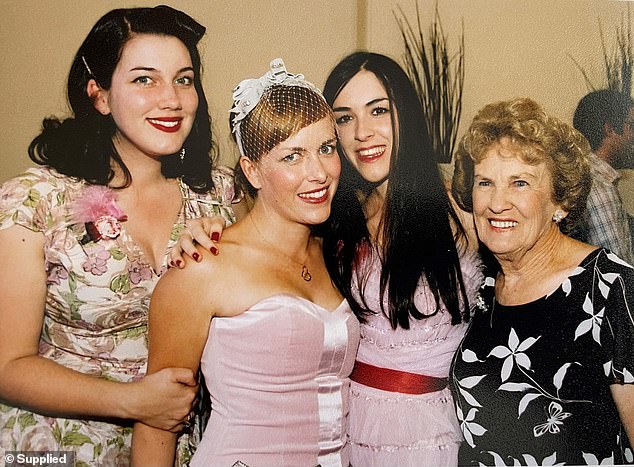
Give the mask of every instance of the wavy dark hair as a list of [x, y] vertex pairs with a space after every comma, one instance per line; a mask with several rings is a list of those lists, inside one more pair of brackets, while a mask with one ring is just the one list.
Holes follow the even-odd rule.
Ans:
[[[442, 181], [425, 124], [423, 108], [412, 84], [403, 69], [391, 58], [376, 53], [356, 52], [346, 57], [333, 68], [325, 84], [324, 95], [331, 106], [345, 85], [361, 70], [372, 72], [382, 84], [388, 95], [392, 111], [393, 143], [389, 179], [381, 227], [384, 241], [380, 253], [382, 264], [380, 283], [381, 304], [387, 293], [388, 309], [382, 311], [388, 317], [393, 328], [409, 329], [411, 318], [420, 320], [436, 314], [444, 304], [451, 315], [453, 325], [469, 319], [469, 306], [462, 277], [452, 223], [457, 227], [457, 236], [464, 236], [464, 231], [452, 206]], [[377, 186], [364, 180], [344, 156], [338, 190], [333, 200], [331, 216], [324, 231], [324, 257], [332, 278], [361, 321], [372, 312], [364, 301], [365, 276], [354, 266], [358, 254], [369, 246], [370, 238], [358, 193], [368, 194]], [[436, 303], [436, 310], [432, 313], [425, 313], [416, 307], [414, 297], [421, 277], [425, 277]], [[353, 273], [359, 281], [361, 304], [354, 298], [352, 291]], [[340, 154], [346, 155], [340, 145]]]
[[116, 163], [125, 175], [122, 188], [130, 185], [133, 178], [112, 143], [116, 127], [111, 115], [102, 115], [94, 108], [93, 103], [87, 92], [87, 82], [93, 78], [103, 90], [110, 90], [112, 77], [126, 43], [137, 34], [150, 34], [172, 36], [183, 42], [190, 54], [195, 76], [195, 86], [199, 102], [192, 129], [183, 146], [187, 154], [182, 162], [177, 154], [161, 157], [162, 172], [167, 178], [181, 177], [194, 191], [203, 192], [211, 190], [212, 148], [211, 121], [208, 110], [208, 105], [201, 81], [201, 60], [197, 45], [205, 32], [205, 28], [183, 12], [164, 5], [151, 8], [114, 9], [101, 17], [93, 27], [75, 55], [68, 77], [67, 94], [72, 116], [63, 120], [54, 117], [44, 118], [42, 131], [29, 145], [29, 156], [35, 163], [52, 167], [63, 174], [81, 179], [93, 184], [107, 185], [115, 177], [110, 162]]

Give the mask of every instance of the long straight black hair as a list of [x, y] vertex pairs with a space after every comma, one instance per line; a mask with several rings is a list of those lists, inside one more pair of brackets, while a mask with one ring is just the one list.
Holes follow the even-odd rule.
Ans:
[[87, 82], [93, 78], [104, 89], [110, 89], [113, 74], [126, 43], [137, 34], [151, 34], [173, 36], [183, 42], [190, 54], [195, 76], [194, 85], [198, 95], [198, 106], [192, 130], [184, 143], [185, 157], [181, 162], [178, 154], [161, 157], [162, 173], [169, 178], [180, 176], [195, 191], [204, 192], [214, 187], [211, 178], [213, 144], [208, 106], [201, 79], [201, 62], [197, 45], [205, 32], [205, 28], [183, 12], [167, 6], [162, 5], [152, 8], [115, 9], [105, 14], [93, 27], [75, 55], [68, 77], [67, 96], [73, 116], [62, 120], [53, 117], [44, 119], [42, 131], [29, 145], [29, 157], [38, 164], [51, 166], [63, 174], [81, 179], [94, 184], [106, 185], [115, 177], [111, 165], [111, 160], [122, 169], [125, 179], [123, 187], [131, 183], [131, 175], [114, 146], [112, 139], [116, 131], [116, 126], [111, 115], [101, 115], [94, 107], [91, 99], [87, 93]]
[[[335, 66], [325, 84], [324, 95], [331, 107], [344, 86], [361, 70], [372, 72], [382, 84], [388, 95], [392, 115], [393, 141], [387, 192], [382, 220], [382, 231], [380, 291], [381, 304], [387, 292], [388, 310], [381, 310], [388, 317], [393, 328], [409, 329], [410, 318], [423, 319], [438, 313], [443, 304], [451, 315], [453, 324], [468, 320], [468, 302], [460, 268], [456, 240], [464, 231], [452, 206], [442, 181], [424, 121], [422, 104], [405, 72], [394, 60], [383, 55], [366, 52], [356, 52], [346, 57]], [[356, 315], [362, 320], [371, 312], [364, 298], [365, 279], [355, 266], [361, 253], [370, 246], [370, 238], [359, 196], [368, 194], [377, 186], [364, 180], [346, 158], [342, 156], [342, 172], [338, 190], [333, 200], [331, 215], [324, 230], [324, 257], [330, 273], [336, 285], [349, 302]], [[436, 302], [436, 309], [431, 313], [417, 310], [414, 299], [421, 276], [425, 278]], [[352, 282], [354, 273], [359, 283], [361, 304], [352, 295]], [[343, 148], [339, 145], [339, 153], [345, 156]], [[452, 228], [452, 222], [456, 227], [456, 239]]]

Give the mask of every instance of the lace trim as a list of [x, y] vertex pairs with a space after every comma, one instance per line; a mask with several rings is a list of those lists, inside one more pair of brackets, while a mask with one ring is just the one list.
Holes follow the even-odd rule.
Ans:
[[461, 443], [457, 441], [451, 443], [447, 443], [440, 445], [434, 444], [428, 444], [428, 442], [423, 441], [419, 441], [415, 443], [404, 445], [393, 444], [391, 445], [371, 445], [364, 443], [360, 443], [353, 441], [348, 435], [348, 442], [353, 445], [366, 449], [370, 449], [374, 452], [386, 452], [393, 453], [400, 450], [415, 451], [428, 450], [441, 451], [449, 449], [456, 445]]
[[410, 403], [429, 406], [438, 406], [450, 404], [453, 404], [453, 398], [449, 396], [437, 397], [439, 398], [421, 397], [422, 396], [427, 396], [427, 394], [414, 397], [399, 393], [399, 397], [393, 397], [369, 396], [364, 394], [360, 391], [354, 389], [350, 389], [350, 397], [360, 400], [368, 401], [380, 404], [397, 404]]
[[447, 340], [447, 337], [442, 337], [434, 339], [427, 339], [407, 341], [402, 341], [385, 344], [378, 343], [374, 338], [363, 335], [361, 335], [361, 340], [365, 343], [373, 345], [378, 348], [384, 350], [397, 350], [404, 347], [425, 347], [436, 344], [444, 342]]
[[[415, 327], [406, 332], [423, 332], [427, 333], [438, 329], [442, 327], [451, 326], [451, 322], [448, 321], [444, 322], [437, 323], [431, 326], [427, 325], [419, 328]], [[393, 334], [396, 332], [391, 328], [387, 328], [379, 327], [371, 323], [363, 323], [362, 328], [368, 329], [377, 334], [385, 335], [389, 334]]]

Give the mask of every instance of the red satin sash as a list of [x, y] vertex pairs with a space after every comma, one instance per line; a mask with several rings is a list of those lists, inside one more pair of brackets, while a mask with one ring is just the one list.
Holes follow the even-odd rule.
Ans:
[[396, 370], [378, 367], [358, 361], [356, 361], [350, 379], [360, 384], [385, 391], [409, 394], [422, 394], [439, 391], [448, 386], [448, 378], [439, 378]]

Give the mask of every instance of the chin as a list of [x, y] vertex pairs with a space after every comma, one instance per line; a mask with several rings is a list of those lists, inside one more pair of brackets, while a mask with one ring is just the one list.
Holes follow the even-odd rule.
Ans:
[[367, 182], [374, 184], [378, 184], [382, 182], [386, 177], [382, 174], [369, 173], [359, 172], [359, 173], [363, 179]]
[[155, 148], [155, 153], [159, 156], [166, 156], [178, 153], [183, 147], [184, 141], [176, 143], [173, 141], [169, 142], [166, 142], [166, 144]]
[[325, 213], [321, 213], [317, 215], [311, 216], [305, 220], [305, 223], [311, 225], [317, 225], [321, 224], [326, 221], [329, 217], [330, 213], [330, 209], [327, 210], [329, 211]]
[[502, 255], [510, 253], [514, 251], [510, 246], [506, 245], [502, 245], [494, 243], [491, 243], [487, 244], [486, 242], [482, 242], [487, 248], [489, 251], [495, 255]]

